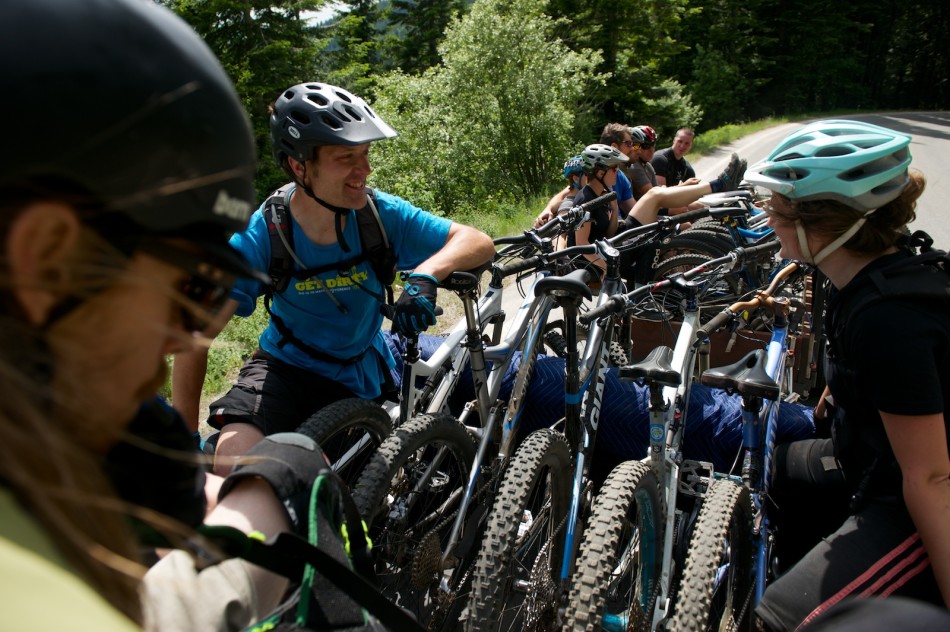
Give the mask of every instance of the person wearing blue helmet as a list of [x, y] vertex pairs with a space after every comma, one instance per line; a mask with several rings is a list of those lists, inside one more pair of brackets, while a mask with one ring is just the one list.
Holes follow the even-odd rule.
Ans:
[[826, 395], [815, 409], [816, 424], [829, 424], [830, 436], [778, 446], [772, 498], [777, 508], [778, 578], [769, 585], [755, 613], [767, 630], [792, 630], [817, 618], [835, 604], [849, 597], [907, 596], [947, 607], [950, 603], [950, 465], [946, 406], [950, 399], [950, 293], [946, 253], [934, 250], [925, 235], [908, 236], [906, 227], [915, 217], [916, 202], [925, 187], [923, 175], [911, 169], [910, 136], [887, 128], [852, 120], [823, 120], [806, 125], [782, 140], [766, 159], [746, 170], [746, 181], [773, 192], [765, 210], [781, 244], [780, 255], [815, 265], [832, 283], [826, 318], [828, 349]]
[[534, 227], [541, 227], [560, 213], [573, 207], [574, 196], [586, 183], [586, 177], [583, 173], [581, 155], [569, 157], [565, 162], [563, 169], [563, 177], [568, 180], [567, 186], [561, 191], [553, 196], [535, 220]]

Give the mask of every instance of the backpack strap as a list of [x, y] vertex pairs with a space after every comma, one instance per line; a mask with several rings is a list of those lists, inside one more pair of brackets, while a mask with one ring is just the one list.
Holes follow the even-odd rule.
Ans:
[[883, 268], [871, 271], [855, 285], [844, 289], [847, 295], [841, 295], [841, 301], [829, 315], [829, 329], [834, 356], [840, 356], [840, 339], [852, 315], [858, 313], [879, 302], [886, 300], [929, 301], [947, 303], [950, 299], [950, 255], [944, 251], [930, 248], [919, 254], [901, 259]]
[[293, 224], [289, 211], [290, 195], [294, 187], [293, 183], [288, 183], [273, 192], [264, 203], [264, 212], [270, 238], [271, 250], [271, 257], [267, 274], [271, 277], [271, 287], [267, 291], [280, 292], [285, 290], [288, 285], [295, 260], [301, 265], [293, 250]]
[[[359, 362], [372, 347], [368, 347], [358, 354], [347, 358], [340, 358], [310, 346], [295, 335], [279, 316], [270, 308], [274, 294], [285, 291], [293, 279], [304, 279], [332, 270], [345, 271], [364, 261], [368, 261], [374, 273], [383, 286], [386, 293], [377, 294], [356, 281], [355, 286], [381, 302], [390, 305], [395, 302], [392, 287], [396, 272], [396, 256], [375, 205], [376, 193], [372, 188], [367, 187], [367, 205], [356, 211], [357, 225], [362, 247], [361, 253], [333, 263], [307, 268], [294, 252], [293, 223], [289, 210], [290, 196], [295, 183], [288, 183], [272, 193], [265, 202], [264, 211], [270, 237], [271, 257], [268, 272], [272, 284], [264, 292], [264, 305], [281, 338], [278, 347], [291, 343], [318, 361], [337, 364], [350, 365]], [[342, 313], [346, 315], [347, 309], [324, 287], [328, 296]], [[295, 262], [300, 269], [294, 270]]]

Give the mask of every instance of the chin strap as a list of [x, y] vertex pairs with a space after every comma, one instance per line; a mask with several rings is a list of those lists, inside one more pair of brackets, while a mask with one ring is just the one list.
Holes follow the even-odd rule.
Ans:
[[808, 264], [817, 265], [829, 255], [838, 249], [859, 231], [865, 223], [870, 215], [874, 213], [877, 209], [872, 209], [865, 212], [863, 216], [856, 221], [850, 228], [812, 257], [811, 252], [808, 246], [804, 227], [800, 221], [796, 221], [796, 232], [801, 252], [803, 256], [802, 261]]
[[300, 189], [304, 191], [306, 195], [318, 203], [333, 212], [335, 216], [334, 223], [337, 241], [344, 252], [346, 253], [350, 252], [350, 248], [344, 238], [342, 226], [342, 216], [348, 214], [351, 209], [341, 207], [331, 204], [320, 198], [307, 186], [296, 178], [293, 179]]

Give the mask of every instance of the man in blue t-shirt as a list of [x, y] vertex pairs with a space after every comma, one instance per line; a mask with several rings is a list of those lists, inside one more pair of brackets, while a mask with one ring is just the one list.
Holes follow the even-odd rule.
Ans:
[[[371, 171], [368, 156], [371, 142], [396, 136], [396, 132], [372, 111], [365, 101], [336, 86], [308, 82], [285, 90], [272, 107], [270, 125], [274, 157], [292, 180], [286, 196], [293, 247], [288, 250], [296, 272], [282, 291], [272, 293], [270, 322], [260, 337], [258, 351], [243, 366], [233, 389], [210, 406], [209, 425], [221, 430], [216, 449], [215, 473], [227, 474], [231, 458], [243, 454], [267, 435], [296, 430], [307, 418], [328, 404], [347, 397], [378, 398], [393, 358], [381, 331], [383, 320], [380, 309], [387, 292], [368, 259], [358, 260], [362, 247], [356, 211], [374, 203], [400, 269], [414, 269], [394, 307], [393, 330], [403, 333], [421, 332], [435, 323], [436, 285], [453, 271], [472, 269], [490, 260], [495, 252], [491, 238], [476, 229], [432, 215], [395, 196], [380, 192], [368, 197], [366, 180]], [[207, 364], [207, 351], [178, 355], [174, 364], [173, 389], [175, 405], [196, 429], [201, 388]], [[258, 271], [269, 271], [272, 251], [271, 234], [263, 206], [253, 216], [247, 229], [232, 236], [231, 243]], [[269, 287], [259, 281], [238, 282], [216, 325], [204, 334], [216, 336], [232, 315], [249, 316]]]

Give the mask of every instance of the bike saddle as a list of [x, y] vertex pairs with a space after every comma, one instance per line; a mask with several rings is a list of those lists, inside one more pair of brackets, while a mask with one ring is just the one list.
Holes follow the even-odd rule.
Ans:
[[708, 386], [730, 390], [745, 396], [755, 396], [770, 400], [778, 399], [780, 391], [779, 385], [768, 375], [765, 368], [767, 355], [761, 348], [750, 352], [738, 361], [730, 365], [709, 369], [703, 372], [701, 379], [701, 383]]
[[619, 368], [619, 379], [626, 381], [642, 378], [660, 385], [675, 387], [681, 384], [681, 374], [674, 370], [670, 363], [674, 351], [667, 346], [659, 346], [654, 349], [641, 362]]
[[587, 270], [579, 269], [562, 276], [547, 276], [537, 281], [535, 285], [535, 295], [560, 293], [576, 297], [581, 297], [588, 300], [592, 299], [592, 294], [590, 289], [587, 285], [590, 274]]
[[465, 292], [477, 288], [479, 284], [479, 280], [475, 273], [464, 271], [457, 271], [452, 273], [445, 279], [438, 284], [438, 287], [457, 292]]

